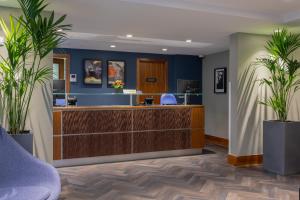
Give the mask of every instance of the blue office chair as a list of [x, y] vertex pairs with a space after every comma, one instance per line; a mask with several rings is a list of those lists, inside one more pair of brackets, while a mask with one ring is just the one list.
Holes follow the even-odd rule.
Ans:
[[174, 95], [172, 94], [168, 94], [166, 93], [161, 95], [161, 100], [160, 98], [161, 105], [177, 105], [177, 101]]

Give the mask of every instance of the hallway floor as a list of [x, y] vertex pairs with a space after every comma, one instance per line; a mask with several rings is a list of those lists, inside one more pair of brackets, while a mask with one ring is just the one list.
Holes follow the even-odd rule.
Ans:
[[227, 154], [225, 150], [214, 146], [209, 146], [205, 154], [197, 156], [180, 157], [156, 159], [116, 163], [64, 168], [59, 168], [59, 172], [62, 180], [62, 191], [60, 200], [77, 200], [81, 199], [88, 200], [149, 200], [153, 199], [162, 200], [244, 200], [272, 200], [276, 199], [287, 200], [298, 200], [299, 196], [300, 175], [284, 177], [264, 172], [260, 166], [249, 168], [236, 168], [229, 165], [226, 161]]

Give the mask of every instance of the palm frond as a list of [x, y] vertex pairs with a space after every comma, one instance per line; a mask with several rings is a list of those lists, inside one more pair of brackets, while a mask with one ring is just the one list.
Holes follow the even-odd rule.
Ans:
[[[0, 115], [4, 108], [7, 114], [8, 128], [11, 133], [18, 133], [24, 130], [31, 100], [35, 88], [38, 84], [45, 85], [47, 81], [51, 79], [52, 69], [51, 67], [42, 67], [41, 64], [44, 58], [65, 39], [66, 35], [65, 31], [70, 30], [71, 25], [63, 24], [66, 17], [66, 14], [56, 19], [55, 12], [44, 12], [48, 4], [45, 0], [18, 0], [18, 2], [22, 11], [22, 16], [18, 17], [10, 17], [9, 23], [6, 23], [4, 19], [0, 19], [0, 26], [6, 36], [5, 47], [6, 47], [8, 56], [5, 58], [0, 55], [0, 77], [2, 78], [0, 86]], [[29, 56], [31, 61], [29, 62]]]
[[39, 83], [41, 84], [45, 84], [47, 81], [51, 80], [51, 77], [53, 70], [51, 67], [43, 67], [36, 71], [35, 78], [35, 80], [34, 81]]
[[296, 50], [300, 48], [300, 34], [296, 34], [288, 32], [287, 29], [285, 29], [276, 32], [272, 35], [272, 39], [267, 42], [266, 47], [267, 51], [269, 52], [270, 56], [263, 58], [257, 58], [257, 64], [262, 66], [269, 70], [270, 75], [270, 79], [264, 78], [260, 80], [260, 84], [264, 84], [271, 89], [272, 93], [270, 97], [259, 103], [272, 108], [276, 114], [279, 120], [283, 121], [287, 120], [288, 113], [290, 106], [291, 100], [294, 92], [298, 91], [300, 88], [299, 72], [300, 68], [300, 62], [293, 58], [293, 54]]

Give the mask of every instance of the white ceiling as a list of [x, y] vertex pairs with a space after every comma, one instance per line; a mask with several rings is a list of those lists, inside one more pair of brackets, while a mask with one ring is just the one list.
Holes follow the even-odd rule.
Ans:
[[[65, 13], [68, 15], [67, 22], [73, 24], [72, 30], [69, 34], [69, 39], [61, 47], [122, 51], [176, 54], [205, 55], [225, 50], [229, 48], [229, 35], [236, 32], [243, 32], [261, 34], [270, 34], [277, 28], [283, 26], [287, 26], [294, 31], [300, 31], [300, 0], [49, 0], [50, 4], [50, 8], [61, 14]], [[16, 6], [15, 0], [0, 0], [0, 5], [5, 6]], [[129, 39], [125, 37], [128, 33], [133, 34], [133, 38]], [[186, 43], [185, 39], [192, 39], [193, 43]], [[117, 45], [114, 49], [109, 48], [111, 44]], [[168, 52], [162, 52], [162, 48], [167, 48]]]

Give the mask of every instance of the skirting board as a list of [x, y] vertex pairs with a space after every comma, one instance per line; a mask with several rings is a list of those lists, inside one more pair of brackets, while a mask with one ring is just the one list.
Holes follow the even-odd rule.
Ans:
[[162, 151], [156, 152], [141, 153], [129, 154], [122, 155], [104, 156], [97, 157], [81, 158], [71, 159], [57, 160], [52, 163], [56, 167], [65, 167], [76, 166], [85, 165], [98, 164], [109, 163], [118, 162], [131, 161], [147, 159], [164, 158], [168, 157], [189, 156], [202, 154], [202, 149], [187, 149], [183, 150]]
[[206, 144], [212, 144], [223, 147], [228, 149], [228, 139], [214, 136], [210, 135], [205, 134], [207, 135], [205, 135], [205, 140]]
[[257, 165], [262, 164], [263, 158], [263, 156], [261, 155], [256, 155], [244, 156], [240, 156], [228, 155], [227, 159], [229, 164], [230, 164], [234, 166], [246, 166]]

